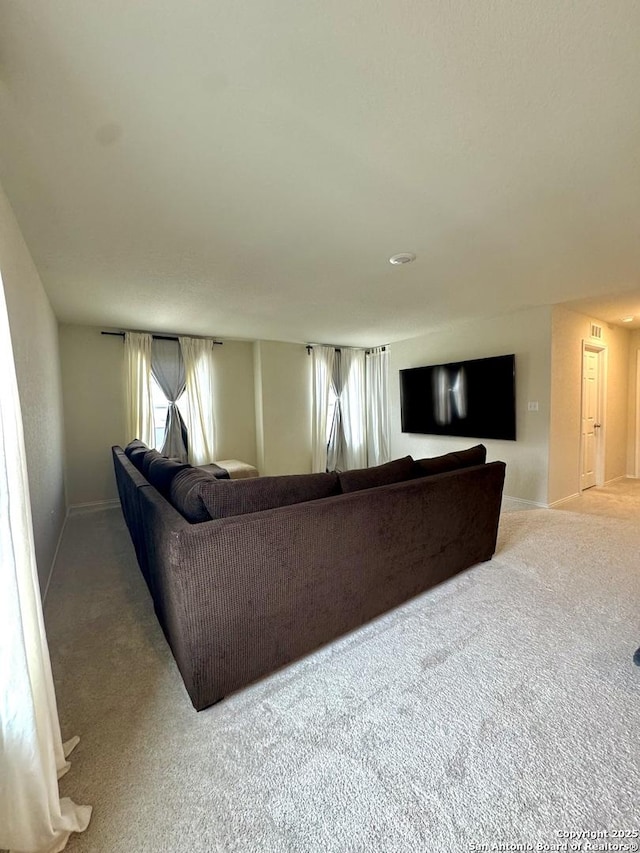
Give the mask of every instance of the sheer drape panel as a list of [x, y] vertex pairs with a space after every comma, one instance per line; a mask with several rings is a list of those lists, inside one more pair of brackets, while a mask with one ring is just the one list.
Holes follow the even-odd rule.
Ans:
[[78, 740], [62, 744], [37, 576], [21, 414], [3, 286], [0, 280], [0, 396], [0, 831], [0, 848], [33, 853], [54, 853], [63, 849], [71, 832], [83, 831], [90, 820], [91, 807], [77, 805], [67, 798], [60, 799], [57, 780], [69, 767], [66, 757]]
[[[312, 350], [313, 366], [313, 471], [344, 470], [366, 466], [365, 372], [365, 351], [358, 349], [314, 346]], [[332, 399], [334, 403], [331, 425], [327, 422]]]
[[390, 442], [388, 384], [388, 347], [378, 347], [367, 352], [365, 367], [367, 454], [367, 466], [375, 466], [390, 460]]
[[335, 347], [315, 346], [311, 349], [312, 365], [312, 472], [325, 472], [327, 468], [327, 435], [329, 402], [335, 358]]
[[126, 332], [124, 345], [125, 351], [125, 386], [127, 441], [138, 438], [150, 447], [154, 446], [155, 441], [153, 419], [153, 408], [150, 379], [151, 375], [151, 347], [152, 337], [149, 333]]
[[339, 370], [342, 388], [339, 396], [344, 442], [344, 446], [341, 470], [347, 470], [356, 468], [367, 467], [367, 446], [365, 404], [365, 351], [361, 349], [341, 348], [340, 355], [340, 366]]
[[151, 352], [151, 367], [153, 376], [169, 403], [163, 443], [160, 452], [165, 456], [187, 461], [187, 430], [183, 419], [177, 406], [177, 402], [184, 392], [186, 385], [184, 364], [179, 341], [162, 338], [153, 338]]
[[212, 339], [204, 339], [179, 337], [185, 369], [187, 410], [187, 427], [189, 439], [189, 461], [195, 465], [209, 464], [215, 460], [214, 391], [214, 343]]

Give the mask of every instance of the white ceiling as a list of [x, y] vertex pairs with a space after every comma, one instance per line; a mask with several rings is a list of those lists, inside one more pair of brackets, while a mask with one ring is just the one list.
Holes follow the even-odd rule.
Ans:
[[[640, 309], [640, 4], [635, 0], [279, 0], [159, 0], [155, 2], [0, 0], [0, 176], [57, 314], [61, 321], [250, 338], [373, 344], [409, 337], [459, 317], [488, 316], [532, 305], [580, 299], [622, 293]], [[418, 254], [414, 265], [393, 267], [387, 257], [406, 250]]]

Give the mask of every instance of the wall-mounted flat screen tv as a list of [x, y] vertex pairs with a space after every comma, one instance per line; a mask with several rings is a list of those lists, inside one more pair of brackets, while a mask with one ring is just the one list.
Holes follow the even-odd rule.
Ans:
[[515, 354], [442, 364], [400, 370], [401, 410], [402, 432], [511, 440], [516, 440], [515, 393]]

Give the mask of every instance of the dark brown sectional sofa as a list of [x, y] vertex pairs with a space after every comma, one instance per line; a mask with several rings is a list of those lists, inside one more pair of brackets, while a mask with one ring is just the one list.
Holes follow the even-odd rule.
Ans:
[[378, 467], [335, 474], [296, 475], [238, 480], [219, 480], [206, 471], [167, 460], [135, 441], [125, 449], [113, 447], [115, 471], [123, 513], [157, 614], [195, 708], [200, 711], [235, 690], [304, 655], [472, 565], [490, 559], [495, 549], [505, 467], [503, 462], [485, 463], [486, 449], [481, 445], [461, 453], [415, 461], [408, 457]]

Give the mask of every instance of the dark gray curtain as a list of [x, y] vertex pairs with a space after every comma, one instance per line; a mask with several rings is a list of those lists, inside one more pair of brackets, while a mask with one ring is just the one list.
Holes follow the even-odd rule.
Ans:
[[162, 455], [187, 461], [188, 449], [187, 429], [176, 404], [185, 389], [185, 369], [181, 351], [178, 341], [154, 338], [152, 342], [152, 349], [151, 368], [153, 376], [169, 403], [163, 444], [160, 451]]
[[331, 380], [332, 389], [336, 399], [327, 448], [327, 471], [341, 471], [346, 470], [346, 445], [341, 402], [341, 398], [347, 378], [343, 369], [342, 352], [336, 349]]

